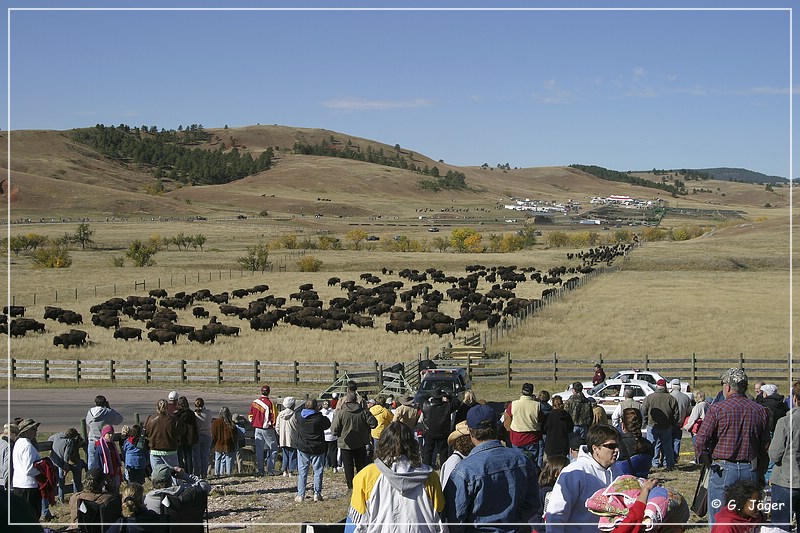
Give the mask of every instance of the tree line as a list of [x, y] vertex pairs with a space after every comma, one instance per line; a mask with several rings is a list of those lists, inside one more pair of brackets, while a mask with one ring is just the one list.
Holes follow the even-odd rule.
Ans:
[[108, 126], [99, 123], [93, 128], [74, 129], [70, 136], [76, 141], [91, 147], [109, 158], [124, 163], [133, 163], [152, 168], [155, 179], [167, 178], [185, 184], [223, 184], [271, 169], [273, 150], [269, 147], [255, 159], [249, 152], [242, 153], [235, 147], [226, 153], [221, 146], [215, 150], [191, 148], [186, 145], [208, 140], [211, 135], [200, 125], [193, 125], [184, 130], [159, 130], [154, 126], [131, 127], [124, 124]]
[[674, 185], [663, 182], [656, 182], [635, 176], [622, 172], [611, 170], [595, 165], [590, 165], [572, 164], [570, 166], [604, 180], [611, 181], [628, 183], [633, 185], [658, 189], [663, 190], [670, 193], [674, 196], [688, 194], [682, 181], [676, 179]]
[[388, 154], [381, 148], [375, 150], [370, 146], [363, 152], [349, 140], [344, 144], [332, 138], [314, 144], [295, 142], [293, 148], [294, 154], [337, 157], [398, 168], [414, 172], [435, 178], [431, 180], [419, 180], [419, 186], [424, 189], [435, 191], [446, 189], [455, 190], [466, 188], [466, 177], [464, 173], [450, 170], [442, 177], [437, 166], [418, 166], [406, 158], [400, 147], [396, 144], [394, 151]]

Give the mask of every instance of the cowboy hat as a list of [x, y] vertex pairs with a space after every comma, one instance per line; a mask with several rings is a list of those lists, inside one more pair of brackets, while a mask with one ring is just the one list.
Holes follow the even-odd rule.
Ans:
[[452, 446], [456, 439], [462, 436], [468, 435], [470, 434], [468, 425], [465, 420], [455, 425], [455, 430], [451, 432], [447, 439], [448, 446]]

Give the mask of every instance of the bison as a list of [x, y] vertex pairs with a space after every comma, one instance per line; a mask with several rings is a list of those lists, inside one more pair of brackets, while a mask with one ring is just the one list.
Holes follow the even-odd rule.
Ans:
[[140, 328], [128, 327], [121, 327], [114, 331], [113, 338], [116, 339], [124, 339], [125, 341], [135, 338], [140, 341], [142, 340], [142, 331]]
[[25, 312], [25, 306], [13, 306], [13, 305], [9, 307], [4, 305], [3, 309], [3, 314], [10, 315], [11, 317], [24, 316]]
[[202, 329], [200, 330], [195, 330], [189, 333], [187, 337], [189, 341], [199, 342], [201, 344], [205, 344], [207, 341], [214, 345], [216, 336], [213, 331], [206, 329]]
[[85, 344], [88, 337], [88, 334], [84, 331], [73, 329], [66, 333], [64, 333], [55, 336], [53, 342], [54, 346], [62, 345], [66, 349], [73, 345], [77, 347]]
[[170, 331], [162, 329], [158, 329], [148, 332], [147, 338], [152, 342], [158, 342], [161, 346], [166, 342], [170, 342], [173, 344], [177, 344], [177, 333], [173, 331]]
[[209, 316], [209, 312], [207, 311], [202, 307], [195, 307], [192, 309], [192, 313], [195, 318], [208, 318]]

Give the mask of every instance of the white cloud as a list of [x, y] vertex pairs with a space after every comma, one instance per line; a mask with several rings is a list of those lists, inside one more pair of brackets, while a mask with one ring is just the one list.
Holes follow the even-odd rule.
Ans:
[[643, 78], [646, 74], [646, 70], [642, 67], [634, 67], [633, 70], [633, 75], [636, 80]]
[[414, 108], [431, 106], [433, 101], [426, 99], [402, 100], [391, 101], [389, 100], [371, 100], [356, 98], [341, 98], [322, 102], [322, 106], [331, 109], [350, 111], [367, 111]]
[[555, 79], [548, 79], [543, 81], [543, 92], [532, 94], [540, 102], [546, 104], [555, 104], [566, 103], [576, 100], [575, 96], [572, 91], [560, 87]]

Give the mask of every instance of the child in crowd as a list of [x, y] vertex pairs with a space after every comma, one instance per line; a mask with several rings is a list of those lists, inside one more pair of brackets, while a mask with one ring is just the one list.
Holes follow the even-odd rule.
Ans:
[[122, 478], [122, 468], [120, 456], [117, 445], [114, 441], [114, 429], [112, 425], [107, 425], [102, 428], [100, 439], [95, 442], [95, 451], [97, 462], [100, 466], [105, 477], [107, 490], [112, 493], [118, 493]]
[[565, 456], [548, 456], [543, 465], [538, 480], [540, 494], [542, 505], [542, 520], [544, 520], [544, 510], [546, 509], [550, 494], [563, 468], [570, 464], [570, 460]]
[[126, 471], [126, 478], [128, 482], [144, 483], [147, 468], [150, 463], [149, 451], [148, 451], [145, 438], [141, 436], [141, 426], [137, 424], [131, 427], [123, 426], [121, 433], [124, 440], [122, 446]]
[[761, 487], [756, 482], [748, 481], [738, 481], [726, 487], [724, 501], [714, 517], [715, 522], [711, 529], [711, 533], [751, 533], [765, 520], [759, 509], [759, 504], [761, 500]]

